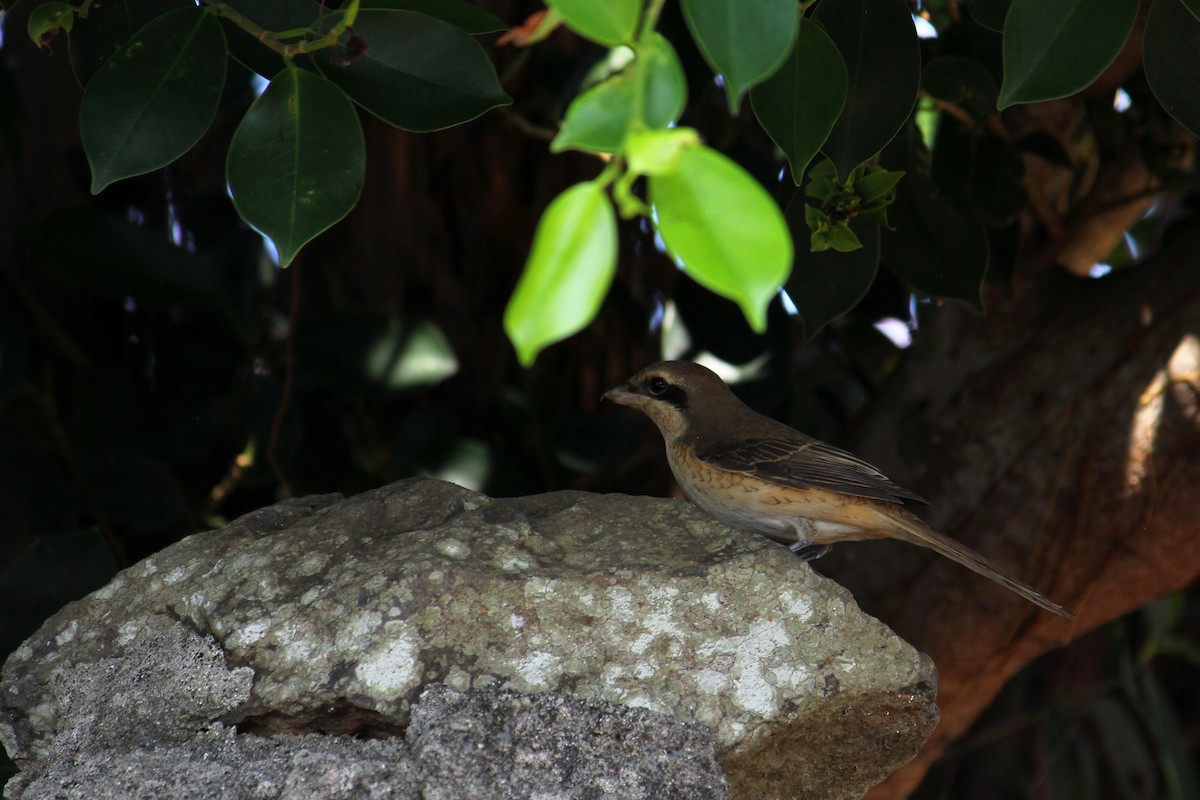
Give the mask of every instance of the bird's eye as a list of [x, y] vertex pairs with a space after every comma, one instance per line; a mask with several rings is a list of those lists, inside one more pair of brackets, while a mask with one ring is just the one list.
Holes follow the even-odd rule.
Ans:
[[666, 392], [670, 385], [664, 378], [657, 376], [650, 379], [648, 383], [648, 389], [651, 394], [656, 396], [661, 395]]

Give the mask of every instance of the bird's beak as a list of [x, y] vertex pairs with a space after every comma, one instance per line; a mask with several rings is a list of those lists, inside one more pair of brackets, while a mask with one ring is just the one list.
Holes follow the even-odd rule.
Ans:
[[627, 383], [623, 383], [612, 387], [602, 395], [602, 399], [607, 399], [621, 405], [629, 405], [635, 402], [641, 395], [634, 391], [631, 385]]

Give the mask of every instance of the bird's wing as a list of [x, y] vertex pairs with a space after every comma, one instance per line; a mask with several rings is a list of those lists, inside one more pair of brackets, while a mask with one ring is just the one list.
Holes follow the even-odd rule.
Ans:
[[729, 443], [717, 443], [697, 449], [697, 456], [703, 461], [721, 469], [749, 474], [782, 485], [800, 489], [820, 488], [846, 494], [898, 503], [908, 501], [927, 502], [917, 494], [894, 483], [874, 467], [849, 453], [816, 440], [777, 436], [770, 436]]

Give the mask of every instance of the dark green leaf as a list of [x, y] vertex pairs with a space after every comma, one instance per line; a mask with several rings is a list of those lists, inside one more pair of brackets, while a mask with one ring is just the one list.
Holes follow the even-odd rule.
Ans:
[[356, 113], [343, 92], [318, 75], [290, 67], [276, 76], [263, 94], [253, 104], [232, 137], [227, 160], [227, 182], [239, 216], [272, 239], [279, 253], [280, 263], [286, 266], [306, 243], [345, 216], [357, 203], [365, 175], [365, 143]]
[[86, 86], [102, 64], [146, 24], [168, 10], [192, 6], [184, 0], [111, 0], [110, 2], [92, 3], [86, 17], [78, 17], [69, 35], [70, 62], [77, 80], [81, 86]]
[[919, 43], [907, 3], [902, 0], [822, 0], [814, 15], [841, 52], [849, 75], [849, 93], [841, 114], [822, 149], [834, 162], [839, 175], [845, 178], [858, 166], [879, 152], [894, 136], [908, 118], [914, 106], [920, 82], [920, 54]]
[[1121, 50], [1133, 26], [1140, 0], [1014, 0], [1005, 20], [1004, 37], [1004, 77], [998, 100], [998, 108], [1070, 96], [1090, 85], [1107, 67]]
[[560, 14], [567, 26], [577, 33], [600, 44], [610, 47], [630, 43], [636, 31], [641, 9], [641, 0], [606, 0], [599, 2], [592, 0], [547, 0], [547, 6]]
[[758, 182], [734, 162], [708, 147], [695, 147], [682, 152], [676, 172], [649, 177], [649, 197], [657, 217], [658, 228], [669, 251], [682, 262], [687, 274], [710, 290], [737, 303], [754, 331], [765, 331], [767, 307], [788, 275], [792, 260], [792, 240], [783, 216], [773, 199]]
[[1178, 0], [1155, 0], [1147, 20], [1144, 38], [1144, 64], [1146, 79], [1158, 100], [1170, 114], [1194, 135], [1200, 136], [1200, 95], [1197, 91], [1197, 55], [1200, 51], [1200, 20]]
[[811, 21], [801, 18], [795, 43], [786, 60], [775, 74], [751, 90], [750, 95], [753, 110], [763, 127], [788, 158], [793, 178], [798, 186], [808, 164], [825, 142], [843, 108], [847, 91], [847, 73], [839, 51], [823, 30]]
[[[549, 146], [552, 152], [574, 149], [597, 153], [609, 153], [621, 150], [626, 137], [634, 125], [635, 119], [641, 121], [639, 127], [654, 129], [666, 128], [677, 120], [686, 103], [687, 89], [685, 76], [674, 50], [666, 39], [654, 33], [646, 46], [639, 49], [637, 60], [624, 71], [609, 77], [579, 95], [569, 106], [561, 130]], [[635, 109], [638, 81], [644, 81], [643, 110]]]
[[807, 245], [810, 233], [805, 221], [803, 195], [797, 193], [785, 214], [794, 239], [797, 243], [792, 270], [785, 287], [804, 321], [805, 338], [810, 341], [826, 325], [854, 308], [867, 293], [876, 276], [880, 255], [880, 238], [878, 225], [856, 220], [850, 226], [863, 246], [848, 253], [830, 249], [815, 254]]
[[140, 531], [151, 531], [167, 529], [182, 521], [189, 509], [179, 482], [169, 467], [158, 459], [139, 453], [116, 451], [105, 453], [88, 452], [80, 456], [75, 465], [75, 485], [82, 505], [109, 522]]
[[364, 0], [360, 6], [364, 9], [379, 9], [410, 10], [443, 20], [463, 30], [469, 34], [476, 35], [508, 30], [508, 26], [492, 13], [464, 0]]
[[856, 192], [861, 199], [864, 206], [870, 205], [876, 201], [882, 199], [891, 192], [904, 176], [905, 172], [891, 171], [880, 169], [873, 169], [864, 173], [856, 182], [855, 187]]
[[795, 0], [683, 0], [682, 6], [686, 22], [703, 56], [712, 69], [723, 77], [730, 113], [738, 114], [742, 97], [750, 88], [770, 76], [785, 59], [792, 45], [798, 22], [798, 8]]
[[525, 269], [504, 314], [504, 328], [515, 348], [522, 365], [530, 367], [542, 349], [579, 331], [592, 321], [609, 289], [616, 268], [617, 236], [615, 213], [603, 189], [595, 183], [585, 182], [567, 189], [550, 204], [539, 222]]
[[998, 32], [1003, 32], [1005, 17], [1013, 0], [969, 0], [967, 8], [972, 20], [989, 29]]
[[335, 391], [352, 393], [367, 392], [389, 392], [434, 385], [454, 375], [458, 369], [458, 360], [440, 328], [428, 321], [405, 322], [394, 316], [345, 312], [305, 317], [296, 328], [294, 343], [298, 367]]
[[411, 11], [363, 10], [359, 15], [352, 34], [368, 48], [360, 55], [350, 55], [346, 40], [336, 47], [320, 50], [314, 59], [322, 73], [359, 104], [391, 125], [407, 130], [424, 132], [443, 129], [474, 119], [491, 108], [508, 104], [512, 101], [501, 88], [493, 66], [478, 43], [462, 30], [441, 20]]
[[92, 191], [94, 195], [116, 180], [149, 172], [171, 163], [199, 140], [214, 119], [223, 86], [227, 60], [224, 34], [214, 16], [194, 6], [169, 12], [150, 22], [100, 68], [87, 86], [80, 111], [81, 138], [92, 172]]
[[952, 55], [935, 58], [926, 65], [922, 73], [921, 87], [932, 96], [946, 102], [961, 105], [976, 115], [981, 117], [995, 114], [998, 91], [996, 84], [986, 66], [976, 59]]
[[23, 236], [35, 254], [51, 271], [70, 283], [120, 299], [130, 296], [145, 301], [197, 306], [215, 306], [219, 299], [219, 284], [213, 271], [199, 259], [169, 242], [166, 235], [110, 215], [97, 215], [72, 212], [60, 212], [23, 230]]
[[960, 300], [982, 311], [981, 290], [989, 259], [989, 241], [985, 226], [961, 203], [947, 198], [929, 178], [923, 148], [911, 133], [893, 143], [885, 155], [887, 168], [907, 167], [908, 176], [898, 184], [896, 201], [890, 208], [894, 231], [883, 231], [881, 240], [882, 260], [899, 278], [918, 290], [936, 297]]

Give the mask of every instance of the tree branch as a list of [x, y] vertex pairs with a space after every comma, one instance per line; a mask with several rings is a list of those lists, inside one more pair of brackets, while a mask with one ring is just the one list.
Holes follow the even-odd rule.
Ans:
[[1146, 265], [1099, 280], [1082, 280], [1051, 269], [1018, 286], [1011, 298], [993, 298], [986, 317], [952, 304], [938, 310], [888, 392], [888, 402], [873, 409], [859, 429], [855, 451], [933, 501], [931, 523], [1001, 563], [1080, 614], [1075, 624], [1051, 617], [949, 563], [888, 543], [844, 547], [818, 565], [851, 588], [863, 606], [933, 658], [939, 669], [941, 724], [918, 759], [872, 792], [872, 799], [905, 797], [949, 744], [963, 734], [1017, 670], [1037, 656], [1200, 577], [1200, 497], [1194, 489], [1200, 482], [1200, 232], [1193, 230], [1169, 240], [1166, 250]]

